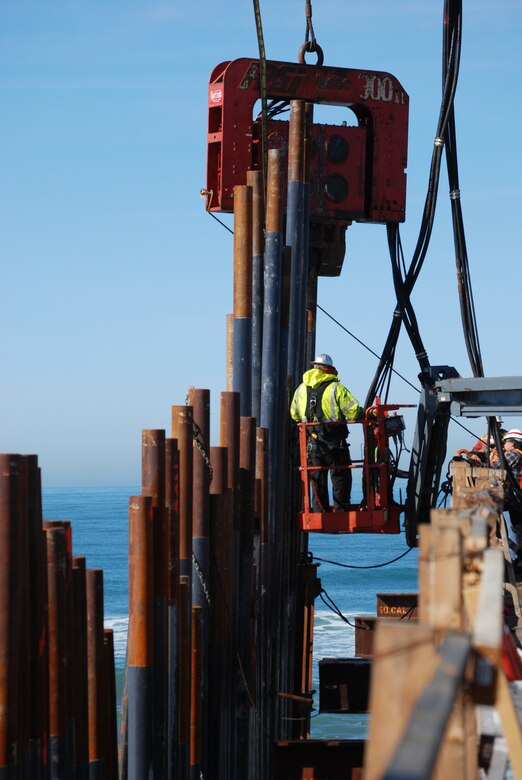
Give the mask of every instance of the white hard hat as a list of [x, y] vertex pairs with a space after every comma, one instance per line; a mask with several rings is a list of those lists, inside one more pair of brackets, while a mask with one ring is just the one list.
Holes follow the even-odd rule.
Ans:
[[505, 441], [509, 439], [514, 439], [522, 441], [522, 431], [519, 429], [512, 429], [505, 433], [503, 437], [503, 441]]
[[331, 356], [327, 354], [323, 353], [317, 355], [312, 362], [312, 365], [320, 365], [333, 367], [334, 365]]

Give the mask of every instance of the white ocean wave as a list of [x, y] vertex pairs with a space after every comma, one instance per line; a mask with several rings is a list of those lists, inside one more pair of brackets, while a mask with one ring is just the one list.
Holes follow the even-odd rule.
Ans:
[[[314, 646], [313, 650], [314, 660], [318, 660], [324, 657], [353, 657], [355, 650], [355, 631], [353, 625], [349, 625], [343, 621], [336, 615], [330, 611], [319, 611], [315, 613], [314, 638]], [[354, 616], [348, 613], [344, 615], [352, 624], [354, 621]]]
[[106, 618], [104, 622], [104, 627], [113, 630], [114, 648], [115, 659], [116, 665], [124, 665], [125, 661], [127, 641], [128, 625], [128, 619], [128, 616], [118, 617]]

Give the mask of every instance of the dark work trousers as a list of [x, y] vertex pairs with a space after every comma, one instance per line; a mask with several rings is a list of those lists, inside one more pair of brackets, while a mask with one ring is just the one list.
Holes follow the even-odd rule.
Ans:
[[522, 513], [521, 509], [509, 507], [508, 509], [512, 527], [516, 537], [516, 550], [519, 558], [522, 558]]
[[333, 467], [330, 471], [326, 470], [311, 471], [312, 511], [317, 512], [330, 511], [328, 492], [328, 472], [331, 476], [334, 507], [334, 511], [347, 511], [349, 507], [352, 482], [352, 470], [345, 467], [352, 464], [348, 447], [345, 441], [336, 446], [316, 444], [308, 450], [309, 461], [310, 465], [315, 466]]

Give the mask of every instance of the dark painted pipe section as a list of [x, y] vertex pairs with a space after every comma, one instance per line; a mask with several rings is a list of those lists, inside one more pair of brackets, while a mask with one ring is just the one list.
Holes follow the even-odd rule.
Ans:
[[247, 171], [247, 185], [252, 186], [252, 330], [252, 389], [251, 414], [258, 422], [260, 419], [262, 354], [263, 324], [264, 284], [264, 191], [262, 171], [258, 170]]
[[181, 574], [179, 588], [179, 629], [178, 640], [179, 666], [178, 751], [178, 772], [175, 780], [189, 780], [190, 774], [190, 733], [191, 711], [191, 586], [190, 577]]
[[191, 621], [191, 681], [190, 736], [190, 780], [200, 780], [202, 773], [202, 702], [202, 645], [203, 641], [201, 620], [202, 614], [202, 608], [198, 606], [192, 606]]
[[252, 188], [246, 185], [234, 186], [234, 320], [233, 343], [233, 390], [240, 393], [240, 401], [241, 415], [249, 416], [251, 412], [252, 375]]

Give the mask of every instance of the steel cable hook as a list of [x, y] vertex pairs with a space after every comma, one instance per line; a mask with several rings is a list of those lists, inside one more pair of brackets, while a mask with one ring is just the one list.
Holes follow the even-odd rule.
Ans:
[[305, 41], [299, 50], [298, 57], [299, 64], [306, 64], [305, 55], [306, 52], [315, 52], [317, 55], [317, 62], [314, 64], [318, 67], [322, 66], [324, 59], [324, 54], [322, 49], [317, 42], [316, 39], [312, 21], [312, 9], [311, 0], [305, 0], [305, 10], [306, 24]]

